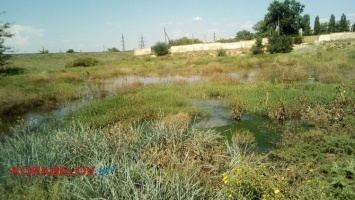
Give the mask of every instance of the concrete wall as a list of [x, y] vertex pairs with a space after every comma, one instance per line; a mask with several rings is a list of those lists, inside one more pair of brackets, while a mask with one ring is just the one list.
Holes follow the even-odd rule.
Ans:
[[[172, 46], [170, 50], [171, 53], [180, 53], [196, 51], [208, 51], [222, 49], [230, 50], [233, 49], [249, 49], [255, 44], [255, 40], [251, 40], [249, 41], [245, 41], [230, 43], [208, 43], [198, 44], [188, 45], [176, 46]], [[268, 41], [265, 37], [263, 40], [263, 44], [267, 44]]]
[[319, 42], [329, 41], [336, 40], [354, 39], [355, 39], [355, 32], [346, 32], [344, 33], [335, 33], [324, 35], [320, 35], [318, 41]]
[[[250, 41], [245, 41], [230, 43], [207, 43], [188, 45], [176, 46], [172, 46], [170, 50], [171, 53], [181, 53], [197, 51], [211, 51], [221, 49], [231, 50], [236, 49], [249, 49], [254, 45], [255, 41], [256, 40], [252, 40]], [[318, 39], [318, 42], [330, 41], [334, 40], [355, 39], [355, 32], [348, 32], [344, 33], [335, 33], [324, 35], [320, 35]], [[151, 55], [152, 51], [151, 52], [151, 48], [146, 48], [142, 49], [135, 49], [134, 51], [134, 55]], [[267, 38], [262, 39], [264, 45], [268, 43], [268, 42]]]
[[138, 56], [143, 55], [150, 55], [151, 53], [151, 48], [145, 48], [141, 49], [134, 49], [134, 55]]

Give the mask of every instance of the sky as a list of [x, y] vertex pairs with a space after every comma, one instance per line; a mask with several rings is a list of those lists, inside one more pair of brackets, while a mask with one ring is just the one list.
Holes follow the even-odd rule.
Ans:
[[[71, 48], [78, 52], [101, 52], [113, 47], [123, 51], [122, 36], [124, 36], [125, 50], [131, 50], [139, 47], [142, 35], [145, 47], [149, 47], [160, 41], [165, 41], [164, 27], [170, 39], [177, 39], [183, 37], [196, 38], [207, 42], [213, 40], [215, 32], [216, 38], [225, 38], [234, 37], [238, 31], [245, 29], [253, 32], [252, 26], [258, 21], [263, 19], [268, 7], [273, 0], [153, 0], [20, 0], [0, 0], [1, 10], [7, 12], [0, 15], [0, 21], [12, 23], [10, 31], [16, 35], [11, 38], [5, 40], [5, 44], [12, 47], [15, 53], [37, 53], [43, 48], [48, 49], [50, 53], [64, 52]], [[324, 0], [320, 1], [310, 0], [298, 0], [305, 8], [303, 14], [310, 14], [312, 28], [314, 19], [318, 15], [322, 22], [328, 22], [331, 14], [335, 15], [338, 21], [343, 12], [351, 22], [355, 23], [355, 0]]]

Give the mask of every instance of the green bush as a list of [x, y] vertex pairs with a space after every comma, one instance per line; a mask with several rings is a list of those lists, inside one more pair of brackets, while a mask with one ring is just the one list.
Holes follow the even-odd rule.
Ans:
[[293, 43], [292, 39], [290, 36], [282, 35], [278, 36], [277, 34], [273, 34], [270, 38], [269, 36], [269, 43], [268, 50], [271, 54], [276, 53], [288, 53], [292, 51], [292, 47]]
[[303, 37], [298, 35], [299, 36], [295, 36], [293, 39], [293, 43], [296, 44], [301, 44], [303, 41]]
[[99, 63], [98, 60], [97, 60], [93, 58], [87, 57], [83, 57], [81, 58], [77, 58], [74, 60], [66, 64], [65, 67], [88, 67], [93, 66]]
[[218, 57], [222, 57], [227, 56], [226, 50], [224, 49], [218, 49], [217, 51], [217, 55]]
[[65, 52], [69, 53], [73, 53], [76, 52], [72, 49], [70, 49]]
[[262, 43], [262, 38], [257, 38], [256, 41], [256, 43], [252, 46], [251, 51], [253, 55], [259, 54], [263, 54], [264, 53], [263, 48], [264, 47]]
[[117, 48], [114, 47], [106, 49], [110, 52], [119, 52], [119, 50]]
[[169, 53], [170, 46], [167, 44], [163, 42], [157, 42], [153, 47], [152, 45], [152, 50], [157, 56], [161, 56], [165, 55]]
[[46, 50], [43, 46], [42, 50], [39, 50], [39, 53], [44, 54], [48, 54], [49, 52], [47, 48]]

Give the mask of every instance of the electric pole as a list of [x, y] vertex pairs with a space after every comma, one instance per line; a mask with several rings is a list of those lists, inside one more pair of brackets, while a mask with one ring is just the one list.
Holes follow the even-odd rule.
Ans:
[[122, 35], [122, 51], [125, 51], [125, 45], [123, 33]]
[[167, 39], [170, 44], [170, 39], [165, 29], [165, 25], [164, 27], [164, 33], [165, 39], [165, 43], [167, 43]]
[[216, 35], [214, 30], [214, 40], [213, 40], [215, 43], [216, 39]]
[[143, 38], [143, 36], [142, 34], [139, 42], [139, 48], [144, 48], [145, 47], [144, 42], [145, 42]]

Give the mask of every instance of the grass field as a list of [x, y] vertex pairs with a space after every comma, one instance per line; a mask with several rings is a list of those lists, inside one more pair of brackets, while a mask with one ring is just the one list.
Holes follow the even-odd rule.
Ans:
[[[90, 198], [115, 199], [355, 199], [355, 184], [354, 180], [355, 166], [355, 40], [324, 43], [318, 46], [312, 44], [307, 48], [287, 54], [274, 54], [215, 57], [211, 54], [180, 54], [161, 57], [134, 57], [132, 52], [106, 53], [40, 54], [13, 55], [10, 64], [0, 71], [0, 122], [10, 116], [28, 112], [34, 109], [49, 110], [59, 107], [64, 101], [74, 101], [94, 95], [95, 100], [81, 107], [61, 120], [45, 125], [33, 126], [27, 123], [16, 127], [1, 137], [0, 168], [0, 199], [86, 199]], [[218, 132], [206, 129], [195, 129], [190, 123], [207, 116], [206, 111], [192, 103], [193, 99], [201, 100], [216, 99], [221, 100], [232, 110], [232, 114], [249, 113], [266, 116], [275, 122], [275, 127], [284, 126], [276, 148], [264, 153], [257, 153], [255, 139], [252, 133], [242, 130], [234, 134], [229, 142]], [[84, 165], [98, 168], [110, 165], [117, 168], [114, 172], [101, 176], [66, 177], [44, 176], [11, 176], [11, 167], [16, 166], [71, 166], [76, 167]], [[177, 76], [202, 78], [196, 82], [178, 81], [170, 83], [146, 84], [141, 81], [133, 81], [116, 88], [106, 87], [117, 78]], [[91, 58], [99, 61], [94, 67], [64, 67], [78, 58]], [[286, 127], [290, 120], [295, 120], [308, 127], [301, 131]]]

